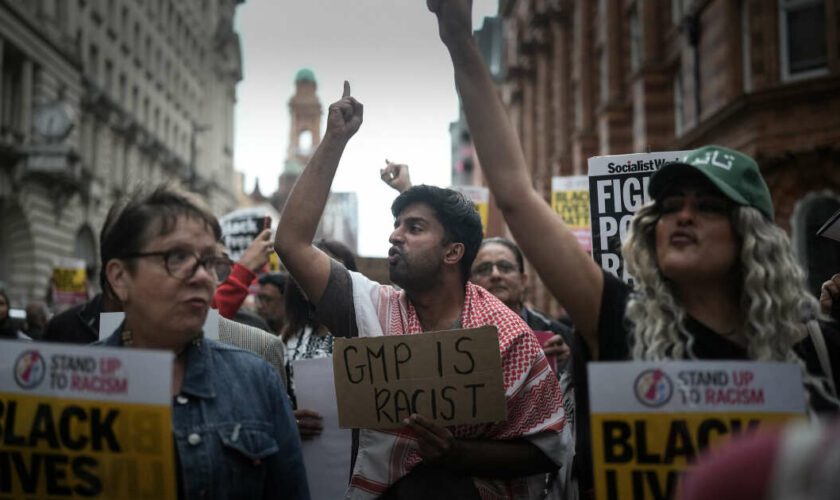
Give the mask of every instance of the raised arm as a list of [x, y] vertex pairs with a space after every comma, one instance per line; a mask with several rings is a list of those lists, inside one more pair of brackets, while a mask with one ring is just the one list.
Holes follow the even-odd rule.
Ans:
[[320, 220], [323, 212], [340, 158], [348, 141], [361, 126], [363, 115], [363, 105], [351, 97], [349, 83], [345, 81], [342, 99], [329, 106], [326, 132], [321, 142], [293, 188], [280, 219], [274, 242], [275, 249], [284, 264], [312, 303], [319, 303], [328, 283], [330, 272], [330, 258], [312, 244]]
[[382, 181], [390, 187], [401, 193], [411, 188], [412, 184], [410, 178], [409, 169], [408, 165], [393, 163], [386, 159], [386, 167], [380, 170], [380, 177]]
[[604, 279], [597, 265], [581, 247], [569, 229], [533, 188], [519, 140], [512, 126], [472, 36], [471, 0], [427, 0], [427, 6], [437, 17], [441, 39], [449, 51], [454, 67], [456, 86], [462, 101], [466, 117], [484, 175], [510, 230], [526, 256], [534, 266], [543, 282], [566, 309], [580, 332], [593, 351], [597, 353], [597, 324]]

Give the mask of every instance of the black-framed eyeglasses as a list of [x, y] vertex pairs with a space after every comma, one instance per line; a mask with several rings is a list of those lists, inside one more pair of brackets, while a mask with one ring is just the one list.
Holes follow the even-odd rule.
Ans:
[[493, 268], [496, 267], [500, 273], [506, 275], [518, 271], [518, 267], [514, 264], [506, 260], [501, 260], [494, 262], [485, 262], [475, 267], [472, 271], [472, 275], [485, 276], [492, 274]]
[[185, 280], [191, 278], [196, 272], [199, 266], [203, 266], [217, 281], [222, 281], [231, 273], [232, 265], [230, 259], [224, 256], [216, 255], [201, 256], [192, 251], [181, 249], [173, 249], [168, 251], [148, 252], [141, 252], [124, 255], [120, 258], [162, 257], [167, 274], [177, 279]]

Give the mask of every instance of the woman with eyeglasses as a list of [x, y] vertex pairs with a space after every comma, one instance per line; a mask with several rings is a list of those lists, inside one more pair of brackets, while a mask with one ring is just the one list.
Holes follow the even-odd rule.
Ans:
[[119, 329], [102, 343], [108, 346], [169, 350], [175, 354], [172, 388], [173, 404], [172, 413], [179, 495], [183, 498], [213, 497], [222, 498], [268, 498], [282, 492], [285, 498], [309, 498], [299, 440], [288, 399], [279, 376], [271, 367], [253, 354], [203, 337], [202, 329], [219, 277], [229, 271], [230, 262], [216, 251], [221, 230], [217, 220], [200, 202], [187, 193], [163, 186], [152, 191], [135, 193], [123, 206], [114, 206], [108, 216], [101, 246], [107, 285], [123, 305], [125, 320]]

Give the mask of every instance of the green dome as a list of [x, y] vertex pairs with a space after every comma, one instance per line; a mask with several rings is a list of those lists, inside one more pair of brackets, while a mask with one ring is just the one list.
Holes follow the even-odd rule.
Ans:
[[298, 71], [295, 77], [295, 83], [303, 81], [310, 81], [316, 83], [315, 75], [313, 71], [307, 68], [303, 68]]

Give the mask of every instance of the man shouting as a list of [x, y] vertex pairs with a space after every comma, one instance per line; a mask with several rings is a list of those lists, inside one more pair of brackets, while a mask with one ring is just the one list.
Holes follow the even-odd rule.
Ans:
[[348, 498], [529, 498], [543, 491], [545, 474], [556, 470], [561, 452], [564, 417], [559, 386], [538, 343], [523, 320], [487, 291], [468, 282], [471, 266], [482, 240], [481, 221], [471, 202], [455, 191], [424, 185], [416, 186], [398, 195], [391, 208], [395, 218], [388, 257], [390, 277], [402, 290], [372, 282], [358, 273], [350, 272], [311, 244], [343, 150], [362, 124], [363, 106], [350, 95], [350, 85], [345, 82], [343, 98], [330, 106], [325, 135], [289, 197], [276, 234], [275, 247], [288, 270], [314, 304], [319, 318], [334, 335], [351, 336], [406, 335], [433, 331], [494, 325], [498, 329], [507, 405], [507, 420], [492, 424], [443, 427], [416, 413], [404, 419], [405, 427], [393, 433], [362, 429], [354, 438], [354, 464]]

